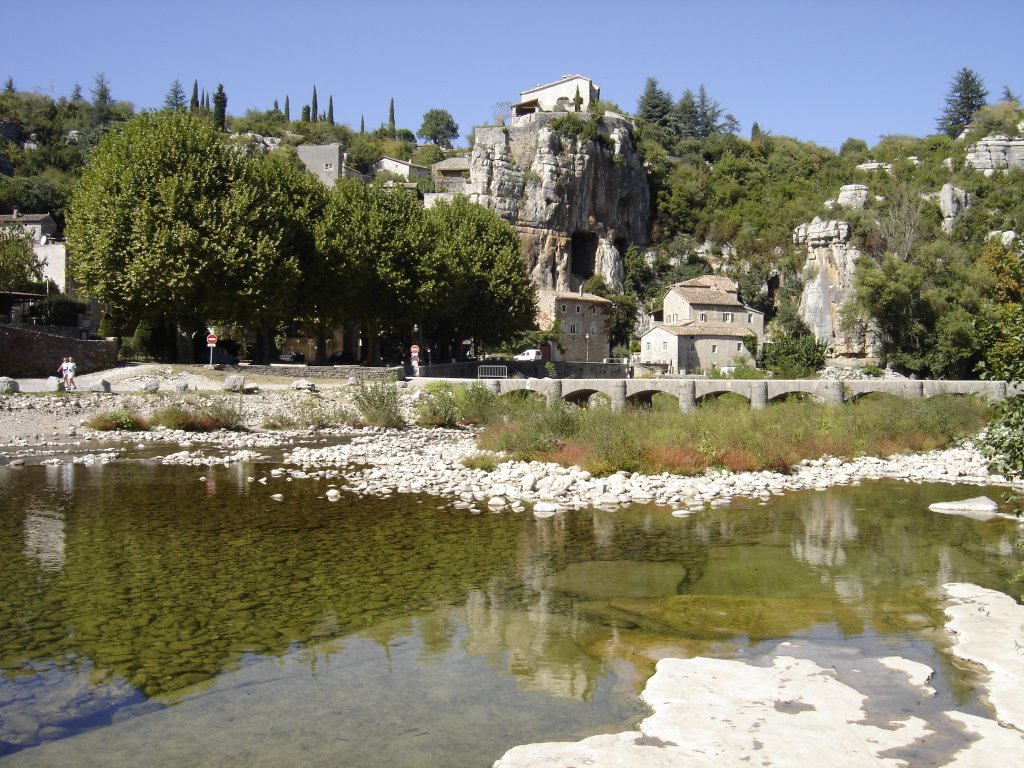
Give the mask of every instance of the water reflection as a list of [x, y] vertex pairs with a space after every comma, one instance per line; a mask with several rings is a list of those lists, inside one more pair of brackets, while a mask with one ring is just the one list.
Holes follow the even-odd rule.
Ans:
[[528, 715], [494, 703], [496, 719], [521, 723], [508, 743], [531, 741], [551, 732], [551, 713], [572, 702], [576, 725], [560, 724], [558, 735], [637, 714], [622, 703], [636, 688], [614, 684], [630, 663], [647, 673], [659, 655], [731, 654], [762, 640], [830, 631], [848, 637], [917, 631], [940, 623], [929, 588], [948, 581], [969, 581], [1002, 590], [1017, 567], [1017, 527], [1012, 521], [979, 521], [927, 513], [927, 505], [948, 488], [887, 485], [802, 494], [675, 519], [662, 507], [580, 511], [543, 519], [526, 514], [471, 514], [426, 496], [325, 501], [326, 481], [288, 481], [257, 465], [190, 469], [143, 462], [1, 470], [8, 491], [0, 504], [0, 670], [0, 755], [223, 689], [226, 678], [248, 678], [269, 659], [288, 659], [319, 680], [348, 653], [355, 636], [377, 648], [381, 675], [397, 674], [397, 655], [414, 646], [417, 665], [455, 670], [477, 659], [474, 673], [505, 681], [531, 702]]

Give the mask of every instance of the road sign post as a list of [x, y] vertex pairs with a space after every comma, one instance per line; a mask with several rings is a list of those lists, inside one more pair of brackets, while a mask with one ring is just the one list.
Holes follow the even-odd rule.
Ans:
[[213, 351], [217, 344], [218, 338], [215, 334], [211, 332], [206, 336], [207, 345], [210, 351], [209, 365], [211, 369], [213, 366]]

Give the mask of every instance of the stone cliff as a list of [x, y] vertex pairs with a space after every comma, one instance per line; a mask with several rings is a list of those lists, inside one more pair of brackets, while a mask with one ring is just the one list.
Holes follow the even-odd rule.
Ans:
[[841, 326], [840, 309], [852, 293], [855, 265], [862, 252], [850, 244], [850, 226], [848, 222], [815, 218], [811, 223], [799, 226], [794, 233], [794, 244], [806, 246], [807, 256], [803, 272], [804, 287], [799, 306], [799, 314], [817, 339], [826, 343], [829, 355], [835, 357], [874, 357], [877, 353], [877, 341], [872, 333], [846, 332]]
[[629, 119], [609, 114], [600, 119], [601, 139], [588, 141], [556, 132], [551, 124], [568, 114], [575, 115], [583, 125], [592, 118], [588, 113], [541, 113], [514, 118], [511, 126], [477, 127], [466, 191], [470, 199], [491, 208], [515, 226], [522, 240], [524, 258], [531, 280], [541, 289], [575, 291], [592, 275], [599, 275], [612, 285], [619, 286], [624, 278], [623, 255], [629, 244], [646, 245], [650, 213], [649, 187], [638, 151], [633, 143]]

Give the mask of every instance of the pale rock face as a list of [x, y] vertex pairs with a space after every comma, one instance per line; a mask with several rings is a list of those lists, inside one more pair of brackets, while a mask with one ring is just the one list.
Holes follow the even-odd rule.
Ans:
[[962, 189], [955, 187], [951, 183], [947, 183], [941, 188], [938, 199], [943, 218], [942, 227], [943, 231], [948, 234], [952, 232], [957, 217], [971, 205], [971, 198], [969, 193]]
[[842, 207], [854, 209], [864, 209], [869, 199], [868, 189], [866, 185], [856, 184], [850, 184], [842, 186], [838, 197], [837, 204]]
[[649, 189], [638, 152], [633, 144], [627, 119], [612, 115], [604, 116], [604, 127], [611, 140], [611, 148], [560, 136], [550, 128], [550, 123], [565, 113], [539, 113], [515, 120], [511, 126], [478, 128], [470, 160], [469, 199], [491, 208], [515, 226], [521, 238], [527, 270], [533, 282], [541, 289], [569, 291], [578, 289], [590, 276], [599, 275], [612, 285], [621, 285], [624, 275], [622, 248], [629, 243], [645, 244], [649, 226]]
[[996, 171], [1005, 171], [1011, 168], [1019, 168], [1024, 167], [1024, 137], [1009, 137], [1001, 135], [994, 135], [985, 137], [969, 147], [966, 157], [966, 165], [989, 176]]
[[831, 356], [873, 357], [877, 351], [877, 340], [872, 332], [862, 333], [845, 332], [841, 327], [840, 310], [852, 293], [855, 266], [862, 253], [850, 244], [850, 227], [847, 222], [834, 220], [824, 221], [816, 217], [811, 223], [801, 225], [794, 231], [794, 244], [807, 246], [807, 257], [803, 272], [805, 283], [799, 306], [799, 314], [818, 340], [827, 343]]

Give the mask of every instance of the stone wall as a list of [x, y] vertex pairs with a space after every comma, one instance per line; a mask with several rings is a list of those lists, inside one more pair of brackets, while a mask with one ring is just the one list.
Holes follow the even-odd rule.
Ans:
[[36, 378], [56, 376], [58, 367], [65, 356], [73, 356], [77, 365], [78, 374], [83, 374], [116, 366], [118, 347], [116, 341], [77, 339], [43, 331], [8, 325], [0, 325], [0, 375], [24, 378]]
[[293, 379], [326, 379], [351, 378], [361, 381], [385, 380], [391, 378], [402, 380], [406, 378], [406, 372], [401, 366], [389, 367], [371, 367], [355, 365], [324, 366], [286, 365], [275, 364], [271, 365], [247, 364], [234, 366], [226, 365], [218, 366], [219, 370], [229, 371], [244, 376], [252, 375], [271, 376]]

